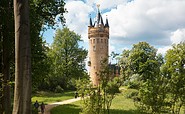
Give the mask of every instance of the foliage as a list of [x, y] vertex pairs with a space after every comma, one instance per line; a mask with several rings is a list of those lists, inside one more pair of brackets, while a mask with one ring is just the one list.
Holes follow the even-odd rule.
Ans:
[[177, 114], [179, 113], [183, 105], [185, 105], [185, 92], [184, 94], [185, 88], [185, 42], [181, 42], [180, 44], [174, 45], [173, 44], [173, 48], [167, 51], [167, 53], [165, 57], [165, 61], [166, 61], [162, 68], [163, 74], [163, 75], [168, 81], [167, 86], [169, 98], [167, 99], [170, 101], [168, 101], [170, 105], [170, 109], [172, 113]]
[[124, 50], [122, 55], [122, 59], [121, 57], [119, 62], [122, 68], [122, 76], [125, 77], [125, 82], [131, 87], [138, 89], [139, 93], [134, 99], [135, 99], [135, 103], [142, 113], [146, 112], [147, 113], [168, 113], [179, 114], [182, 110], [182, 108], [185, 104], [185, 93], [184, 95], [185, 87], [184, 85], [185, 81], [185, 47], [185, 43], [181, 42], [180, 44], [175, 45], [174, 44], [172, 49], [168, 50], [164, 60], [161, 54], [157, 55], [156, 53], [156, 49], [145, 42], [139, 42], [139, 43], [132, 46], [134, 47], [130, 50]]
[[130, 88], [135, 89], [139, 89], [140, 83], [140, 81], [139, 74], [132, 74], [134, 75], [130, 76], [130, 80], [128, 82], [127, 86]]
[[110, 107], [112, 103], [112, 101], [115, 96], [115, 94], [119, 92], [119, 88], [121, 84], [120, 85], [120, 80], [118, 77], [114, 77], [111, 72], [111, 70], [107, 64], [107, 60], [103, 61], [102, 62], [101, 69], [98, 75], [99, 77], [99, 85], [93, 87], [88, 79], [81, 79], [81, 80], [77, 82], [77, 89], [79, 93], [83, 100], [84, 105], [83, 108], [82, 113], [85, 114], [101, 114], [110, 113]]
[[[31, 37], [32, 63], [33, 90], [37, 90], [40, 82], [43, 82], [46, 75], [48, 71], [49, 66], [46, 61], [45, 52], [46, 50], [43, 51], [43, 47], [45, 47], [45, 45], [43, 42], [42, 36], [40, 36], [40, 32], [45, 30], [49, 27], [53, 27], [54, 24], [56, 24], [56, 16], [59, 16], [58, 21], [62, 22], [62, 24], [65, 20], [63, 16], [63, 14], [65, 11], [64, 6], [65, 4], [63, 0], [47, 0], [47, 2], [44, 0], [31, 0], [29, 1], [30, 15], [30, 19]], [[13, 81], [14, 79], [14, 70], [15, 66], [14, 55], [15, 55], [14, 50], [15, 45], [14, 38], [15, 40], [14, 29], [14, 25], [13, 4], [13, 0], [1, 0], [0, 9], [0, 14], [3, 18], [0, 19], [0, 63], [2, 66], [0, 70], [0, 73], [3, 73], [4, 79], [9, 81]], [[10, 91], [9, 91], [7, 86], [3, 92], [8, 95], [5, 95], [4, 100], [6, 103], [0, 102], [3, 104], [5, 104], [10, 107], [4, 108], [9, 111], [10, 111], [11, 103], [11, 99], [9, 99], [10, 97]], [[2, 111], [5, 109], [0, 109]], [[3, 72], [7, 72], [6, 74]], [[4, 69], [4, 71], [1, 70]]]
[[[51, 66], [51, 65], [47, 54], [49, 50], [49, 49], [46, 43], [43, 39], [42, 35], [47, 29], [48, 28], [52, 27], [57, 24], [58, 21], [59, 21], [64, 24], [65, 20], [63, 16], [63, 13], [65, 13], [64, 4], [65, 6], [64, 0], [47, 0], [47, 2], [44, 0], [31, 0], [30, 3], [30, 17], [31, 37], [31, 41], [32, 65], [32, 79], [33, 81], [32, 86], [34, 91], [38, 90], [42, 90], [45, 89], [45, 83], [43, 83], [48, 77], [47, 78], [49, 70], [50, 72]], [[57, 20], [58, 18], [59, 20], [57, 21], [56, 22], [56, 17], [58, 16]]]
[[0, 20], [0, 67], [0, 73], [2, 73], [2, 79], [4, 80], [4, 84], [0, 83], [0, 89], [2, 89], [2, 91], [0, 94], [0, 96], [4, 96], [0, 98], [0, 105], [3, 107], [0, 107], [0, 113], [5, 113], [9, 114], [11, 110], [11, 101], [10, 90], [11, 88], [9, 84], [7, 83], [10, 81], [12, 81], [12, 77], [14, 76], [12, 72], [14, 72], [14, 64], [12, 64], [14, 61], [14, 39], [14, 33], [13, 8], [13, 0], [1, 0], [0, 7], [0, 14], [2, 18]]
[[58, 85], [55, 90], [56, 93], [61, 93], [65, 90], [62, 88]]
[[[136, 97], [134, 94], [134, 97], [136, 104], [140, 110], [140, 111], [145, 112], [160, 113], [162, 110], [166, 96], [166, 87], [164, 82], [164, 78], [162, 78], [160, 72], [160, 68], [163, 63], [163, 57], [160, 55], [156, 55], [157, 50], [152, 46], [145, 42], [139, 42], [138, 44], [134, 44], [131, 50], [124, 50], [121, 58], [120, 61], [122, 68], [122, 76], [126, 78], [125, 80], [128, 81], [129, 87], [135, 88], [138, 89], [139, 95], [138, 93]], [[158, 85], [161, 84], [160, 86]]]
[[121, 58], [119, 60], [119, 65], [121, 66], [120, 77], [122, 77], [123, 82], [127, 85], [127, 83], [130, 83], [129, 79], [130, 81], [131, 79], [130, 75], [131, 76], [133, 74], [130, 68], [130, 64], [129, 59], [130, 50], [123, 50], [122, 55], [121, 53]]
[[130, 98], [133, 99], [137, 97], [139, 93], [138, 90], [134, 89], [130, 89], [126, 91], [126, 98]]
[[49, 74], [48, 80], [46, 80], [48, 83], [48, 87], [51, 91], [53, 89], [51, 88], [56, 88], [57, 85], [59, 85], [64, 89], [69, 88], [67, 89], [71, 89], [71, 86], [74, 85], [72, 81], [74, 79], [78, 79], [78, 78], [86, 76], [85, 69], [85, 63], [84, 61], [86, 57], [87, 53], [87, 51], [82, 47], [80, 47], [78, 43], [81, 41], [80, 36], [75, 33], [76, 32], [71, 31], [67, 28], [63, 28], [62, 30], [60, 29], [57, 30], [56, 33], [54, 40], [54, 42], [48, 54], [48, 55], [50, 58], [50, 63], [52, 66], [51, 71]]

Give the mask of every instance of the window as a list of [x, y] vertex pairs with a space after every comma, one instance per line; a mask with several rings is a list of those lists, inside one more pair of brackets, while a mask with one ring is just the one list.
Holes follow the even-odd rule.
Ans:
[[93, 51], [97, 50], [96, 49], [95, 45], [94, 47], [93, 45]]
[[93, 39], [93, 43], [95, 43], [95, 39]]
[[99, 43], [99, 39], [97, 39], [97, 43]]
[[106, 39], [104, 39], [104, 40], [106, 44]]
[[101, 43], [103, 43], [103, 39], [101, 39]]

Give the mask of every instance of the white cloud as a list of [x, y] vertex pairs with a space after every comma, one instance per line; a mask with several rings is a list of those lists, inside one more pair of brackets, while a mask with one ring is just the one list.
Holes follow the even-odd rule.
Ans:
[[85, 4], [84, 2], [80, 1], [68, 1], [65, 6], [67, 9], [68, 13], [64, 14], [66, 21], [66, 25], [71, 29], [69, 30], [74, 30], [74, 31], [82, 36], [83, 40], [87, 40], [87, 28], [89, 21], [89, 15], [91, 11], [92, 13], [93, 9], [92, 7]]
[[181, 42], [185, 41], [185, 28], [181, 29], [178, 29], [174, 32], [171, 33], [171, 37], [170, 37], [172, 44], [177, 44]]
[[128, 46], [139, 42], [140, 41], [145, 41], [154, 46], [155, 48], [156, 44], [159, 48], [158, 53], [165, 53], [172, 43], [176, 43], [180, 41], [184, 40], [185, 30], [185, 0], [133, 0], [130, 2], [125, 2], [129, 0], [71, 0], [67, 0], [66, 7], [68, 12], [65, 16], [66, 20], [66, 24], [69, 28], [82, 36], [83, 40], [88, 41], [87, 32], [89, 20], [89, 13], [93, 16], [96, 11], [96, 4], [100, 4], [100, 9], [103, 13], [103, 19], [105, 20], [106, 15], [108, 15], [109, 22], [110, 28], [110, 51], [116, 51]]
[[171, 31], [175, 30], [182, 27], [185, 27], [185, 1], [179, 0], [178, 1], [174, 0], [143, 0], [136, 0], [125, 4], [121, 4], [117, 6], [118, 7], [111, 10], [112, 11], [105, 13], [107, 14], [109, 18], [111, 39], [114, 42], [125, 44], [131, 44], [136, 43], [140, 41], [144, 41], [148, 42], [153, 45], [170, 45], [171, 43], [170, 39]]

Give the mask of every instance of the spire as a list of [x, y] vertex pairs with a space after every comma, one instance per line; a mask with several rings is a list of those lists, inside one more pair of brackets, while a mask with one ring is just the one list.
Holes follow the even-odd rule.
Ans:
[[102, 15], [100, 19], [100, 24], [104, 25]]
[[92, 20], [90, 15], [90, 19], [89, 26], [94, 26], [92, 24]]
[[[101, 16], [100, 12], [98, 12], [97, 19], [97, 23], [99, 26]], [[99, 11], [99, 10], [98, 9], [98, 11]]]
[[105, 27], [109, 27], [108, 18], [106, 16], [106, 22]]
[[103, 22], [103, 18], [102, 17], [99, 9], [100, 5], [98, 4], [97, 3], [98, 14], [97, 15], [97, 19], [95, 23], [95, 26], [103, 25], [104, 26]]

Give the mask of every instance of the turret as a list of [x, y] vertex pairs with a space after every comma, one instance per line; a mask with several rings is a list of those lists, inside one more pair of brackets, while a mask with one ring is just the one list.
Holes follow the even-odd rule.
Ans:
[[89, 25], [90, 27], [94, 26], [92, 24], [92, 20], [90, 16], [90, 20]]
[[95, 20], [94, 25], [91, 18], [90, 16], [90, 22], [88, 28], [89, 47], [89, 60], [88, 64], [90, 68], [90, 77], [92, 82], [94, 86], [98, 85], [99, 83], [98, 75], [101, 67], [101, 61], [105, 59], [108, 59], [108, 55], [109, 37], [109, 27], [108, 20], [106, 17], [106, 22], [104, 26], [104, 24], [102, 16], [99, 10], [99, 6], [98, 5], [98, 9], [96, 21]]
[[105, 27], [109, 27], [108, 18], [106, 16], [106, 22]]

